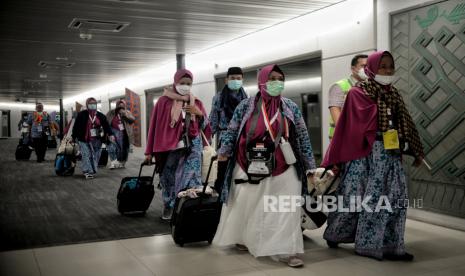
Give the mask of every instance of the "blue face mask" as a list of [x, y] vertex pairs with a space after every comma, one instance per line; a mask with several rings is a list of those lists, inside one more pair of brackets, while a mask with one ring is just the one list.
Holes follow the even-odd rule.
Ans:
[[88, 107], [89, 110], [97, 110], [97, 104], [89, 104]]
[[241, 80], [228, 80], [228, 84], [227, 84], [229, 89], [232, 90], [238, 90], [242, 87], [243, 81]]
[[267, 93], [271, 96], [279, 96], [282, 92], [284, 89], [284, 82], [282, 81], [268, 81], [266, 84], [266, 89]]

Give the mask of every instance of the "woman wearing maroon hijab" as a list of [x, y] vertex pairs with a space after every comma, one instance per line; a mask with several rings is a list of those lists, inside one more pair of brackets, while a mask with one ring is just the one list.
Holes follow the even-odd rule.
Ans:
[[[184, 69], [180, 69], [175, 73], [173, 87], [165, 89], [163, 96], [159, 98], [152, 111], [149, 130], [147, 140], [147, 145], [145, 153], [146, 157], [146, 162], [152, 162], [152, 158], [155, 158], [155, 162], [159, 173], [164, 205], [162, 219], [169, 220], [171, 216], [177, 194], [183, 189], [188, 188], [194, 188], [202, 185], [201, 178], [201, 164], [202, 144], [201, 131], [204, 131], [206, 137], [211, 137], [211, 132], [206, 112], [201, 101], [192, 95], [191, 90], [193, 79], [192, 73], [188, 70]], [[183, 137], [186, 132], [191, 142], [189, 147], [185, 148]], [[190, 114], [189, 128], [186, 130], [186, 114]]]
[[365, 71], [369, 79], [358, 84], [350, 90], [342, 111], [334, 136], [326, 153], [322, 166], [326, 167], [346, 165], [341, 175], [341, 181], [336, 193], [343, 201], [343, 206], [348, 207], [355, 196], [359, 196], [361, 201], [365, 202], [368, 207], [355, 212], [330, 212], [328, 219], [328, 226], [323, 236], [331, 248], [336, 248], [338, 243], [355, 243], [355, 250], [357, 254], [380, 260], [384, 259], [412, 261], [413, 256], [405, 251], [404, 240], [406, 209], [403, 204], [408, 198], [406, 180], [402, 165], [402, 154], [412, 155], [415, 159], [414, 165], [419, 167], [424, 156], [422, 144], [415, 126], [398, 91], [392, 84], [394, 72], [394, 59], [388, 51], [380, 51], [369, 55]]
[[[281, 95], [284, 89], [284, 74], [278, 66], [273, 64], [261, 69], [258, 80], [259, 91], [256, 96], [242, 101], [235, 110], [227, 130], [222, 139], [218, 160], [229, 160], [228, 167], [223, 185], [221, 198], [224, 203], [219, 225], [213, 243], [218, 246], [235, 246], [240, 250], [247, 250], [255, 257], [270, 256], [286, 263], [292, 267], [299, 267], [304, 264], [297, 254], [303, 253], [303, 240], [301, 228], [301, 207], [271, 211], [266, 206], [268, 196], [277, 200], [281, 196], [299, 198], [307, 193], [307, 174], [312, 180], [312, 170], [316, 169], [308, 133], [301, 112], [295, 103]], [[267, 167], [265, 175], [261, 169]], [[270, 158], [265, 152], [273, 154]], [[271, 162], [263, 162], [264, 158]]]
[[97, 110], [97, 103], [96, 99], [91, 97], [86, 100], [86, 105], [87, 109], [79, 112], [77, 115], [72, 131], [72, 136], [74, 140], [78, 142], [82, 156], [81, 165], [84, 176], [88, 179], [93, 179], [95, 174], [97, 173], [99, 159], [101, 154], [102, 140], [105, 135], [109, 136], [110, 141], [114, 142], [115, 140], [112, 130], [106, 119], [105, 115]]

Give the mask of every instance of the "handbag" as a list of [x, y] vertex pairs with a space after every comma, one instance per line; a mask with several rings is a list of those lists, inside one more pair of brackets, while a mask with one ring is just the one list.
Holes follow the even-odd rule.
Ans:
[[72, 135], [72, 130], [76, 119], [72, 119], [69, 129], [66, 135], [63, 140], [62, 140], [59, 148], [57, 153], [59, 154], [63, 154], [68, 155], [77, 156], [79, 151], [79, 147], [78, 144], [73, 142]]
[[[207, 179], [210, 163], [213, 157], [217, 156], [215, 149], [211, 146], [206, 137], [203, 131], [201, 129], [201, 135], [207, 145], [203, 147], [202, 156], [202, 167], [201, 171], [202, 177], [202, 182], [207, 184], [208, 180]], [[213, 161], [211, 170], [210, 175], [217, 175], [218, 167], [218, 162], [215, 158], [215, 161]]]

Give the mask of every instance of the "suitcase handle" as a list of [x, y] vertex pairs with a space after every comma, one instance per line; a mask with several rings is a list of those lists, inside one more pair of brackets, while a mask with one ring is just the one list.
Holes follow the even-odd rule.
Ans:
[[[137, 185], [139, 185], [141, 175], [142, 171], [142, 168], [145, 166], [153, 166], [156, 164], [154, 163], [148, 164], [144, 162], [142, 163], [141, 163], [139, 172], [137, 180]], [[154, 177], [156, 173], [156, 169], [155, 167], [151, 178], [151, 183], [153, 184]]]
[[214, 161], [217, 160], [218, 156], [216, 155], [212, 157], [210, 163], [206, 178], [205, 183], [203, 183], [203, 188], [202, 193], [205, 194], [206, 190], [206, 189], [208, 185], [210, 174], [213, 164]]

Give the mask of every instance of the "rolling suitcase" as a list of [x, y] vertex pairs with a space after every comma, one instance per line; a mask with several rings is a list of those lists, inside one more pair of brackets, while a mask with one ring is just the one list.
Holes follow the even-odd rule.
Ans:
[[177, 197], [176, 200], [171, 221], [171, 232], [174, 242], [182, 247], [186, 243], [206, 241], [211, 244], [217, 229], [219, 223], [221, 212], [221, 208], [222, 204], [216, 196], [209, 195], [205, 193], [208, 184], [208, 180], [213, 163], [218, 158], [215, 155], [211, 160], [206, 179], [204, 183], [203, 191], [199, 193], [197, 198], [182, 197], [182, 198]]
[[29, 160], [31, 156], [32, 150], [26, 145], [21, 143], [21, 144], [18, 145], [15, 152], [15, 156], [16, 160], [20, 161]]
[[119, 213], [123, 214], [131, 212], [141, 212], [145, 214], [151, 203], [154, 196], [154, 188], [153, 181], [155, 174], [155, 168], [152, 176], [141, 176], [142, 169], [145, 165], [144, 163], [140, 165], [139, 175], [136, 177], [126, 177], [122, 179], [120, 187], [118, 191], [117, 198], [117, 208]]
[[98, 164], [99, 167], [105, 167], [107, 165], [108, 161], [108, 151], [105, 145], [103, 143], [103, 146], [101, 152], [100, 158]]
[[47, 148], [51, 149], [53, 148], [57, 148], [57, 142], [55, 137], [53, 136], [48, 136], [47, 144]]

